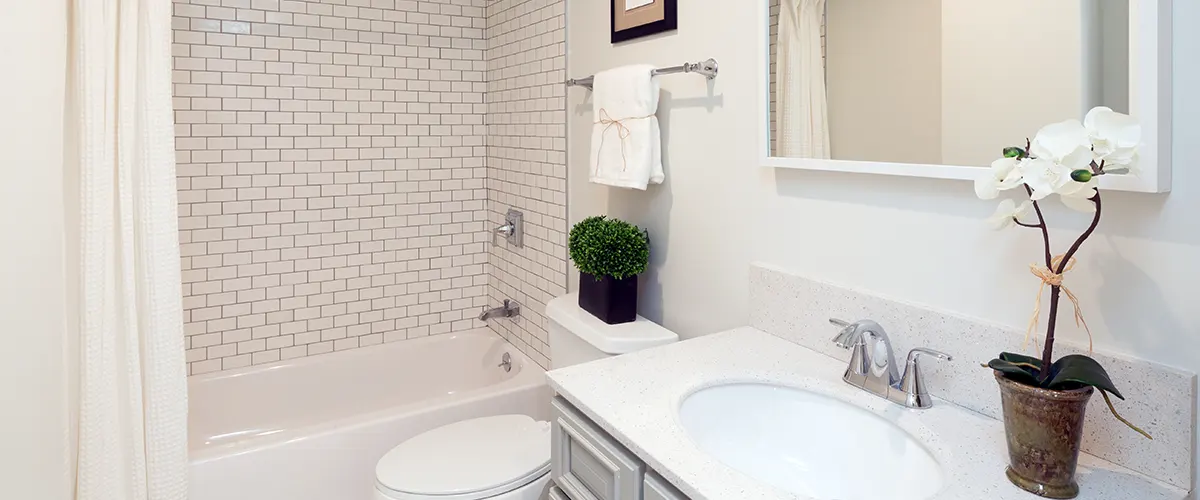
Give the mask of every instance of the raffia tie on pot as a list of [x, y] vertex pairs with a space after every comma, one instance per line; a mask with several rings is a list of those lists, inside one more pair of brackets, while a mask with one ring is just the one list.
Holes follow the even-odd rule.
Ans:
[[628, 166], [628, 160], [626, 154], [625, 140], [629, 138], [632, 132], [629, 129], [623, 122], [631, 120], [638, 120], [647, 119], [655, 115], [652, 114], [638, 117], [634, 117], [619, 119], [612, 119], [606, 109], [602, 108], [599, 110], [600, 120], [594, 123], [605, 126], [601, 134], [600, 145], [597, 149], [596, 174], [599, 174], [600, 165], [599, 156], [603, 151], [603, 144], [607, 137], [609, 130], [615, 127], [617, 131], [618, 136], [621, 141], [621, 150], [623, 165], [622, 172], [626, 171]]
[[[1076, 325], [1084, 328], [1089, 338], [1089, 353], [1093, 351], [1092, 335], [1084, 317], [1078, 300], [1071, 290], [1064, 285], [1064, 274], [1074, 268], [1077, 259], [1073, 258], [1066, 262], [1066, 267], [1061, 266], [1065, 255], [1059, 255], [1053, 258], [1049, 268], [1035, 264], [1030, 264], [1031, 273], [1041, 279], [1032, 315], [1027, 330], [1024, 344], [1027, 348], [1033, 332], [1037, 326], [1040, 316], [1043, 293], [1047, 285], [1053, 287], [1058, 287], [1071, 302], [1073, 306]], [[1057, 273], [1052, 269], [1061, 269], [1061, 273]]]

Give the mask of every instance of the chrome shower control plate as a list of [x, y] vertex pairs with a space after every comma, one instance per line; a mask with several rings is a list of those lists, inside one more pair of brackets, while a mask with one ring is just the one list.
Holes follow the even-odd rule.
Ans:
[[523, 213], [514, 209], [509, 209], [505, 216], [505, 221], [504, 225], [496, 229], [496, 233], [502, 235], [510, 245], [519, 248], [523, 247]]

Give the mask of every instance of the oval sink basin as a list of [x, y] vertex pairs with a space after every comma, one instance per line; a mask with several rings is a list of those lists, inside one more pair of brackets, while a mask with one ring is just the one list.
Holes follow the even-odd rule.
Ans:
[[680, 419], [687, 433], [703, 451], [726, 465], [755, 479], [793, 493], [821, 500], [926, 500], [942, 489], [943, 477], [940, 466], [928, 450], [903, 430], [871, 412], [833, 398], [801, 390], [765, 384], [729, 384], [702, 389], [686, 397], [680, 409]]

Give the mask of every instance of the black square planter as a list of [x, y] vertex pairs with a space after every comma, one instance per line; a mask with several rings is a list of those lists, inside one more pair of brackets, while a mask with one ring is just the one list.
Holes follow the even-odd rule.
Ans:
[[580, 272], [579, 306], [609, 325], [634, 322], [636, 318], [637, 300], [638, 302], [637, 275], [618, 280], [608, 276], [603, 276], [599, 281], [592, 275]]

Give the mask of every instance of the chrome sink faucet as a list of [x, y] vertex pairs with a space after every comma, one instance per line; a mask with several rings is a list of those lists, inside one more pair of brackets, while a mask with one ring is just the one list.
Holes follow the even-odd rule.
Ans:
[[908, 408], [923, 409], [931, 407], [933, 403], [921, 380], [919, 358], [925, 355], [948, 361], [952, 360], [951, 355], [930, 349], [918, 348], [911, 350], [908, 356], [903, 376], [899, 375], [890, 339], [881, 325], [871, 320], [861, 320], [853, 323], [831, 318], [830, 323], [843, 328], [832, 340], [838, 346], [852, 351], [851, 361], [842, 379], [849, 384]]

